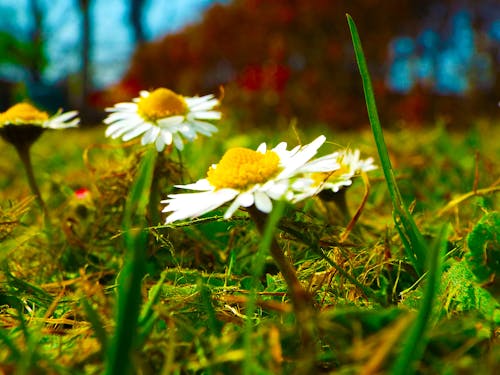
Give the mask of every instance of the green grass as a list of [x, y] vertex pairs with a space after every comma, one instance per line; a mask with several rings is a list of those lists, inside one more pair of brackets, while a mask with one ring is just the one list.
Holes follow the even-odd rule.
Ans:
[[[158, 225], [157, 198], [149, 192], [158, 190], [160, 200], [173, 190], [172, 185], [201, 178], [210, 164], [216, 162], [227, 148], [236, 145], [254, 147], [263, 141], [298, 143], [294, 130], [278, 133], [260, 130], [237, 134], [237, 125], [226, 119], [217, 135], [187, 145], [180, 162], [176, 153], [159, 156], [136, 144], [128, 147], [104, 139], [104, 127], [46, 133], [33, 148], [34, 172], [51, 216], [52, 228], [44, 227], [43, 214], [32, 197], [13, 148], [3, 142], [0, 151], [0, 372], [25, 374], [40, 373], [67, 374], [133, 373], [154, 374], [290, 374], [303, 366], [303, 351], [287, 286], [268, 251], [274, 235], [293, 260], [300, 281], [313, 296], [316, 313], [311, 323], [315, 343], [307, 353], [316, 373], [365, 373], [486, 374], [499, 372], [500, 354], [498, 340], [500, 317], [498, 271], [498, 227], [500, 124], [478, 119], [469, 129], [458, 132], [437, 122], [417, 129], [393, 126], [382, 131], [353, 20], [349, 20], [373, 129], [341, 133], [325, 125], [309, 126], [297, 124], [298, 133], [304, 143], [324, 133], [330, 143], [323, 147], [327, 153], [345, 145], [361, 149], [363, 157], [376, 156], [380, 169], [370, 174], [370, 193], [358, 222], [345, 240], [341, 240], [345, 227], [336, 209], [314, 198], [274, 214], [262, 236], [246, 213], [240, 213], [225, 221], [219, 209], [192, 222]], [[347, 202], [351, 213], [361, 204], [364, 190], [361, 178], [347, 192]], [[90, 196], [78, 200], [72, 192], [82, 186], [90, 190]]]

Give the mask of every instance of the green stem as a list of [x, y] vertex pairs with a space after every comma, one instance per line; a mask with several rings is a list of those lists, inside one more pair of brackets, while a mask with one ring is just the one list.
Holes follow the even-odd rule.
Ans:
[[23, 164], [28, 179], [28, 183], [32, 192], [35, 196], [37, 201], [43, 212], [46, 222], [50, 224], [49, 213], [47, 207], [42, 197], [39, 189], [35, 179], [32, 164], [30, 154], [30, 144], [24, 143], [19, 144], [14, 144], [14, 145]]
[[[271, 240], [270, 249], [270, 254], [278, 267], [287, 285], [291, 300], [293, 305], [296, 318], [296, 323], [299, 330], [301, 345], [301, 353], [303, 360], [300, 364], [300, 373], [307, 373], [313, 368], [316, 351], [315, 348], [315, 333], [314, 327], [316, 312], [314, 309], [312, 296], [302, 285], [297, 276], [296, 270], [288, 257], [286, 257], [282, 249], [276, 240], [274, 235]], [[266, 225], [268, 216], [252, 206], [247, 210], [255, 223], [261, 235], [265, 233]]]
[[449, 229], [448, 224], [444, 224], [441, 228], [439, 234], [436, 238], [427, 259], [428, 264], [427, 271], [427, 279], [423, 297], [418, 314], [415, 321], [409, 330], [405, 339], [402, 344], [402, 349], [400, 354], [395, 360], [390, 372], [391, 375], [408, 375], [416, 373], [416, 362], [422, 358], [427, 342], [427, 335], [432, 315], [432, 311], [436, 301], [436, 297], [439, 289], [442, 271], [442, 260], [447, 241]]
[[324, 190], [319, 193], [319, 198], [325, 203], [330, 215], [330, 203], [333, 202], [342, 216], [340, 219], [332, 220], [330, 221], [340, 223], [343, 225], [347, 225], [350, 221], [351, 217], [347, 204], [346, 195], [346, 188], [341, 188], [338, 192], [334, 192], [330, 190]]
[[[160, 225], [161, 223], [160, 210], [159, 205], [160, 201], [159, 182], [159, 177], [157, 171], [158, 168], [156, 168], [152, 179], [151, 186], [150, 194], [149, 209], [149, 213], [152, 226]], [[157, 163], [159, 159], [158, 158]]]

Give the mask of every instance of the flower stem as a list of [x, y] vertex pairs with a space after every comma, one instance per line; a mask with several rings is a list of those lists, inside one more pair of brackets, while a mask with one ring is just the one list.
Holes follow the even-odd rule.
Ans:
[[[291, 261], [284, 253], [282, 249], [276, 240], [275, 236], [273, 236], [270, 248], [270, 253], [278, 267], [287, 285], [291, 300], [293, 305], [296, 318], [296, 323], [299, 331], [301, 343], [301, 354], [303, 358], [300, 366], [299, 373], [308, 373], [313, 367], [316, 353], [314, 339], [315, 335], [315, 331], [314, 327], [316, 311], [314, 309], [312, 296], [302, 285], [297, 276], [296, 271]], [[248, 211], [257, 228], [261, 235], [264, 233], [268, 216], [252, 206]]]
[[[149, 212], [151, 224], [153, 226], [161, 224], [159, 204], [160, 201], [159, 182], [158, 168], [155, 168], [151, 184], [150, 194], [149, 207]], [[156, 162], [157, 164], [160, 159], [157, 159]]]
[[23, 164], [28, 179], [28, 183], [32, 192], [35, 196], [37, 201], [43, 212], [46, 223], [48, 224], [50, 223], [49, 214], [47, 207], [42, 197], [39, 189], [35, 179], [30, 155], [30, 148], [31, 144], [22, 143], [20, 144], [14, 144], [14, 145]]
[[339, 211], [342, 216], [341, 220], [343, 224], [347, 224], [350, 219], [350, 214], [346, 199], [346, 188], [341, 188], [338, 192], [334, 192], [330, 190], [324, 190], [320, 192], [318, 196], [323, 202], [327, 203], [334, 202]]

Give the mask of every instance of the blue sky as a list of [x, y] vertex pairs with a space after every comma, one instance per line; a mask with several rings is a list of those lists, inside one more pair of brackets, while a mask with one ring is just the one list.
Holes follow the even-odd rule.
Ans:
[[[128, 0], [91, 0], [91, 19], [94, 34], [92, 55], [94, 84], [99, 88], [119, 79], [127, 67], [127, 63], [133, 51], [131, 31], [128, 26]], [[78, 0], [38, 0], [44, 11], [44, 29], [50, 63], [43, 76], [49, 84], [79, 70], [80, 15], [77, 8]], [[146, 35], [150, 41], [168, 33], [177, 31], [187, 24], [195, 22], [201, 18], [203, 11], [213, 3], [226, 3], [231, 0], [146, 0], [145, 17], [143, 23]], [[0, 30], [9, 30], [26, 39], [32, 23], [28, 0], [2, 0], [0, 4]], [[23, 80], [23, 71], [0, 65], [0, 77]]]

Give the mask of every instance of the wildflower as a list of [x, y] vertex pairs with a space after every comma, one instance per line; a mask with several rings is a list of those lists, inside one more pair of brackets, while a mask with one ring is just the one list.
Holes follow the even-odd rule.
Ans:
[[45, 205], [35, 179], [29, 151], [33, 143], [38, 139], [45, 129], [63, 129], [77, 126], [79, 122], [79, 118], [77, 118], [77, 111], [71, 111], [64, 113], [60, 111], [51, 117], [45, 112], [40, 110], [28, 103], [19, 103], [9, 108], [6, 112], [0, 113], [0, 136], [15, 147], [25, 169], [27, 176], [29, 185], [38, 202], [41, 207], [48, 222], [48, 211]]
[[107, 112], [112, 112], [103, 122], [109, 125], [105, 132], [106, 136], [113, 139], [120, 138], [125, 142], [142, 135], [141, 144], [145, 145], [154, 143], [158, 152], [162, 152], [166, 145], [174, 144], [178, 150], [182, 150], [184, 146], [182, 136], [189, 141], [195, 140], [198, 133], [208, 136], [217, 131], [216, 127], [206, 120], [217, 120], [221, 119], [221, 113], [213, 109], [219, 104], [219, 100], [210, 95], [199, 97], [183, 97], [166, 88], [160, 88], [150, 92], [141, 90], [139, 98], [134, 98], [132, 102], [120, 103], [111, 108], [107, 108]]
[[64, 113], [60, 111], [50, 118], [47, 112], [41, 111], [29, 103], [22, 102], [11, 107], [6, 111], [0, 114], [0, 134], [3, 139], [17, 147], [24, 147], [29, 146], [38, 139], [45, 129], [63, 129], [77, 126], [79, 122], [79, 118], [75, 118], [79, 112], [71, 111]]
[[[197, 191], [196, 193], [172, 194], [161, 202], [167, 204], [162, 212], [172, 212], [166, 219], [167, 223], [188, 218], [194, 218], [215, 209], [224, 204], [232, 201], [224, 216], [229, 219], [239, 207], [250, 207], [254, 205], [256, 209], [264, 213], [269, 213], [272, 209], [272, 200], [292, 200], [294, 196], [291, 186], [294, 181], [303, 171], [302, 169], [315, 154], [325, 140], [325, 136], [320, 136], [309, 144], [288, 150], [285, 141], [269, 151], [263, 142], [256, 151], [245, 148], [232, 148], [227, 151], [218, 164], [212, 165], [207, 172], [207, 177], [192, 184], [184, 185], [176, 185], [176, 187]], [[324, 163], [318, 162], [313, 169], [309, 167], [307, 171], [326, 171]]]
[[[376, 169], [373, 158], [364, 159], [360, 159], [360, 150], [347, 150], [338, 151], [311, 161], [304, 169], [306, 172], [302, 179], [297, 180], [293, 187], [296, 191], [294, 201], [298, 201], [314, 195], [319, 194], [320, 198], [327, 200], [331, 200], [332, 196], [352, 184], [353, 178], [363, 173]], [[318, 163], [322, 165], [323, 172], [311, 171], [317, 170]], [[325, 171], [325, 165], [331, 164], [330, 170]]]

